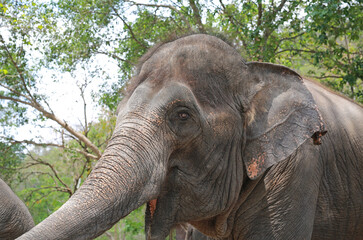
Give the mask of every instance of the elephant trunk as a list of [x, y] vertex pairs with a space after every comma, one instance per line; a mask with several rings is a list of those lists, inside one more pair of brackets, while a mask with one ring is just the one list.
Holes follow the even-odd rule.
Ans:
[[158, 195], [163, 177], [162, 159], [160, 155], [161, 150], [160, 146], [156, 146], [157, 142], [149, 136], [156, 136], [156, 134], [152, 135], [150, 130], [131, 127], [130, 124], [117, 124], [121, 127], [117, 127], [110, 143], [99, 161], [88, 178], [78, 191], [58, 210], [30, 231], [18, 239], [37, 239], [41, 240], [60, 239], [91, 239], [98, 236], [110, 228], [119, 220], [144, 203], [154, 198]]

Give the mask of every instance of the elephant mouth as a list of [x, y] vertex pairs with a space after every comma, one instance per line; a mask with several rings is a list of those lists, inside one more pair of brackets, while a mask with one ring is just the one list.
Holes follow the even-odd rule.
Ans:
[[[160, 236], [160, 229], [164, 227], [163, 226], [164, 224], [160, 221], [159, 217], [155, 216], [157, 210], [160, 211], [158, 207], [158, 200], [157, 198], [149, 201], [146, 206], [145, 221], [145, 232], [147, 236], [146, 239], [148, 240], [165, 239], [166, 235], [165, 237]], [[160, 212], [159, 214], [156, 215], [160, 215]]]
[[167, 197], [166, 198], [162, 197], [158, 197], [157, 199], [153, 199], [147, 202], [146, 210], [145, 215], [145, 232], [147, 236], [146, 239], [149, 240], [156, 240], [165, 239], [169, 235], [170, 231], [176, 223], [175, 219], [176, 217], [176, 202]]

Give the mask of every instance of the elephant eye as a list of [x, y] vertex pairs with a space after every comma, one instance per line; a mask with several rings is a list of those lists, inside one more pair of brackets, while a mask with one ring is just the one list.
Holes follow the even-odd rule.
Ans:
[[183, 121], [184, 121], [190, 118], [190, 117], [189, 113], [188, 113], [184, 111], [178, 113], [178, 118]]

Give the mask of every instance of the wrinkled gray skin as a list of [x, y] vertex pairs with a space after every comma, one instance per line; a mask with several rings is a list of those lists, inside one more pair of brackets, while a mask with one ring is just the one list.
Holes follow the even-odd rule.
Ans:
[[149, 202], [146, 213], [146, 235], [148, 240], [165, 239], [170, 229], [178, 223], [188, 222], [205, 234], [213, 238], [226, 239], [363, 239], [362, 186], [361, 180], [362, 172], [363, 112], [362, 107], [330, 92], [312, 82], [302, 80], [298, 74], [285, 67], [262, 63], [246, 63], [234, 49], [220, 39], [206, 35], [192, 35], [154, 47], [141, 60], [136, 74], [128, 87], [128, 94], [119, 105], [117, 122], [113, 137], [103, 155], [84, 184], [62, 207], [19, 239], [91, 239], [101, 234], [140, 205]]
[[24, 203], [20, 200], [5, 182], [0, 178], [0, 239], [9, 240], [14, 239], [20, 236], [24, 233], [28, 231], [35, 226], [31, 215]]
[[213, 239], [203, 234], [199, 231], [190, 225], [189, 225], [185, 232], [185, 236], [183, 240], [211, 240]]

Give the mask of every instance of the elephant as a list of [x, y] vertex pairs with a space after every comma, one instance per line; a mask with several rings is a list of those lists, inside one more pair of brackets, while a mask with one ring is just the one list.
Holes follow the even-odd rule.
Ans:
[[234, 47], [218, 37], [205, 34], [192, 34], [156, 45], [141, 57], [117, 110], [117, 120], [114, 132], [105, 151], [84, 183], [64, 205], [42, 222], [18, 239], [91, 239], [97, 237], [135, 209], [146, 203], [145, 222], [145, 233], [148, 240], [165, 239], [173, 227], [186, 222], [211, 239], [363, 239], [362, 165], [363, 111], [361, 106], [331, 91], [312, 81], [302, 78], [298, 73], [284, 66], [259, 62], [246, 62]]
[[20, 236], [24, 233], [30, 230], [34, 226], [34, 222], [32, 217], [28, 209], [25, 204], [21, 201], [4, 181], [0, 178], [0, 239], [8, 240], [16, 238]]
[[174, 227], [175, 231], [175, 240], [210, 240], [213, 238], [210, 238], [207, 236], [203, 234], [189, 224], [180, 224]]
[[211, 240], [213, 239], [203, 234], [199, 231], [190, 225], [189, 225], [187, 229], [186, 230], [185, 235], [186, 235], [184, 239], [182, 240]]

